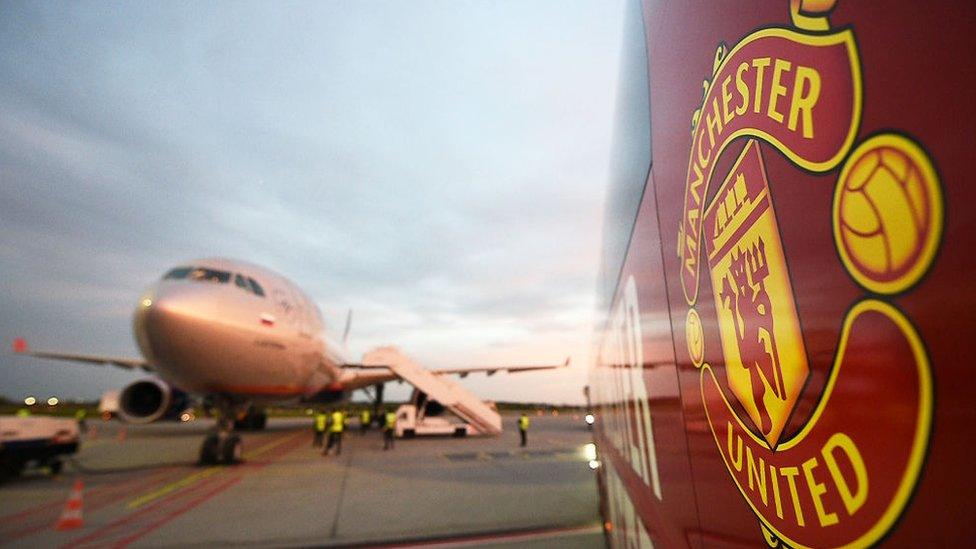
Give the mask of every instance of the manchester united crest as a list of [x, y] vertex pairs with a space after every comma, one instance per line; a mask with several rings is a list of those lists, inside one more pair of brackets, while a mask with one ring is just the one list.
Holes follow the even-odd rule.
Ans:
[[[743, 38], [733, 47], [718, 46], [701, 105], [692, 115], [692, 140], [679, 236], [680, 280], [688, 307], [685, 332], [690, 360], [700, 371], [701, 398], [712, 434], [733, 482], [756, 515], [764, 538], [771, 547], [866, 547], [884, 536], [901, 514], [920, 473], [931, 427], [933, 392], [929, 360], [922, 341], [910, 318], [899, 307], [894, 297], [917, 284], [932, 265], [941, 239], [944, 214], [940, 181], [932, 161], [918, 143], [897, 131], [874, 132], [861, 139], [862, 79], [854, 29], [832, 29], [828, 19], [834, 0], [790, 1], [791, 26], [763, 28]], [[787, 188], [789, 181], [770, 181], [763, 160], [764, 148], [779, 151], [797, 168], [835, 180], [830, 226], [839, 262], [863, 293], [837, 320], [835, 356], [820, 395], [803, 394], [811, 371], [790, 275], [790, 259], [780, 238], [780, 223], [770, 187]], [[884, 402], [897, 406], [898, 420], [879, 426], [846, 419], [874, 413]], [[817, 404], [796, 433], [785, 430], [801, 398]], [[699, 306], [702, 276], [710, 282], [715, 318], [708, 320]], [[729, 146], [743, 144], [730, 170], [716, 173], [717, 159]], [[705, 325], [718, 330], [721, 354], [705, 350]], [[857, 380], [868, 377], [879, 381], [866, 390]], [[706, 357], [720, 356], [724, 364], [710, 364]], [[724, 384], [716, 375], [724, 370]]]
[[704, 214], [704, 247], [713, 286], [729, 386], [769, 445], [775, 447], [808, 374], [808, 367], [785, 258], [758, 145], [756, 141], [750, 141]]

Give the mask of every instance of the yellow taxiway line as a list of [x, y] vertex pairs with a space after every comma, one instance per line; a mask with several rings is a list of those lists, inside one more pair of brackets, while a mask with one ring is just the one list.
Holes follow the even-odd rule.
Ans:
[[[129, 509], [135, 509], [182, 488], [189, 486], [197, 482], [227, 469], [223, 466], [211, 466], [206, 469], [191, 474], [137, 498], [129, 502], [126, 506]], [[246, 454], [245, 457], [252, 458], [260, 455], [294, 438], [286, 436], [266, 444]]]

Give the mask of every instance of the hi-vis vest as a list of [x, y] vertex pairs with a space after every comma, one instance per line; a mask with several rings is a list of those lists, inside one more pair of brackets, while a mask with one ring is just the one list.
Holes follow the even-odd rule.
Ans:
[[316, 431], [323, 432], [325, 431], [327, 422], [327, 417], [325, 413], [320, 413], [315, 415], [315, 427]]
[[385, 416], [385, 428], [390, 429], [395, 428], [396, 422], [396, 414], [392, 412], [388, 412]]
[[362, 424], [368, 424], [370, 421], [370, 412], [366, 410], [362, 411], [360, 416]]
[[330, 432], [340, 433], [343, 431], [344, 423], [344, 418], [342, 412], [333, 412], [331, 417], [332, 423], [330, 428]]
[[524, 415], [519, 418], [518, 426], [519, 425], [519, 430], [527, 430], [529, 426], [529, 418]]

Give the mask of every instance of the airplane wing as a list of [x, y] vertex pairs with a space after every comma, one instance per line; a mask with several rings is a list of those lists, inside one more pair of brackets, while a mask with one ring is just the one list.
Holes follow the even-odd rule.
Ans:
[[555, 369], [568, 367], [570, 364], [570, 359], [568, 356], [564, 363], [553, 365], [520, 365], [498, 366], [480, 366], [461, 368], [444, 369], [430, 370], [431, 373], [437, 375], [449, 375], [456, 374], [463, 378], [472, 373], [486, 373], [487, 377], [499, 372], [516, 373], [531, 371]]
[[27, 342], [22, 338], [16, 338], [13, 343], [13, 349], [14, 353], [38, 358], [69, 361], [80, 362], [98, 365], [110, 365], [129, 370], [137, 369], [141, 369], [148, 372], [154, 371], [153, 367], [146, 361], [142, 359], [135, 359], [66, 353], [43, 351], [32, 351], [28, 349]]
[[[428, 370], [429, 373], [437, 376], [456, 375], [463, 378], [472, 373], [485, 373], [488, 377], [500, 372], [515, 373], [564, 368], [570, 366], [570, 360], [568, 356], [564, 363], [560, 364], [540, 365], [515, 365], [493, 366], [480, 366], [444, 369], [436, 369]], [[365, 386], [404, 378], [387, 365], [373, 364], [349, 363], [342, 366], [348, 371], [355, 371], [354, 375], [347, 381], [347, 385], [354, 386]]]

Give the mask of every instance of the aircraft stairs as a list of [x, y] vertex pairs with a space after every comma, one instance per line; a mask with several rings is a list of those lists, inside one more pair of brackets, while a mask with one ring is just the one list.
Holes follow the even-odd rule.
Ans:
[[444, 375], [438, 375], [435, 370], [427, 370], [394, 347], [381, 347], [368, 352], [363, 356], [362, 363], [367, 366], [384, 366], [438, 403], [465, 422], [479, 435], [499, 435], [502, 431], [502, 421], [499, 413], [463, 386]]

